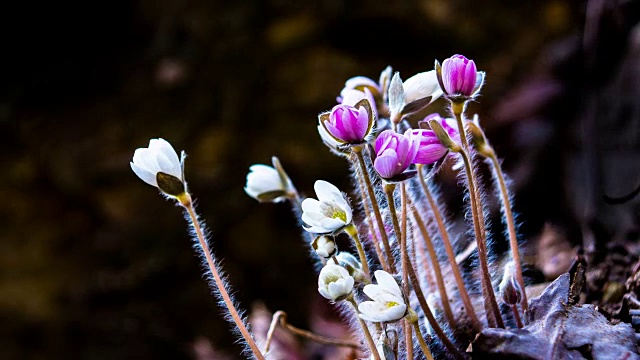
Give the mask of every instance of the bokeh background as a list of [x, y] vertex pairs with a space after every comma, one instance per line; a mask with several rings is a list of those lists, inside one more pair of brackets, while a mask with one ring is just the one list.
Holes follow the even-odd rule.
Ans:
[[[212, 235], [213, 246], [244, 309], [287, 310], [291, 324], [311, 329], [320, 317], [332, 318], [327, 302], [320, 300], [309, 252], [286, 205], [260, 205], [242, 192], [248, 167], [277, 155], [302, 193], [312, 194], [313, 180], [321, 178], [350, 189], [346, 164], [323, 147], [316, 132], [316, 114], [333, 106], [345, 80], [358, 74], [376, 78], [388, 64], [406, 78], [457, 52], [467, 55], [488, 73], [486, 86], [473, 110], [478, 112], [512, 179], [524, 237], [532, 249], [550, 227], [569, 249], [588, 238], [627, 241], [638, 238], [638, 198], [614, 206], [603, 200], [628, 194], [640, 184], [639, 140], [640, 96], [640, 7], [637, 1], [568, 1], [554, 0], [500, 1], [424, 0], [380, 1], [179, 1], [116, 1], [22, 2], [3, 5], [0, 80], [0, 358], [5, 359], [207, 359], [238, 358], [238, 349], [201, 275], [203, 270], [193, 252], [181, 211], [133, 175], [128, 163], [137, 147], [146, 147], [150, 138], [162, 137], [187, 153], [186, 176]], [[452, 195], [452, 212], [461, 207]]]

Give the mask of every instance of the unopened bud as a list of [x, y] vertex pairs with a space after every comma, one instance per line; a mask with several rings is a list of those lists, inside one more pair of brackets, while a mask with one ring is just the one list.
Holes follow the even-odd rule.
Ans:
[[311, 245], [318, 255], [326, 259], [331, 258], [337, 251], [337, 247], [333, 239], [333, 238], [323, 235], [315, 238], [311, 244]]
[[521, 301], [522, 297], [522, 292], [523, 290], [517, 282], [514, 275], [514, 265], [512, 261], [510, 261], [505, 266], [503, 278], [499, 286], [500, 293], [505, 303], [511, 305], [517, 304]]
[[467, 124], [470, 134], [471, 132], [472, 141], [478, 153], [484, 157], [490, 158], [495, 156], [495, 153], [493, 149], [489, 144], [483, 131], [477, 124], [474, 117], [474, 122], [467, 122]]
[[345, 268], [352, 277], [358, 282], [362, 282], [367, 279], [367, 275], [363, 272], [361, 264], [356, 257], [349, 253], [344, 251], [337, 253], [336, 257], [340, 265]]

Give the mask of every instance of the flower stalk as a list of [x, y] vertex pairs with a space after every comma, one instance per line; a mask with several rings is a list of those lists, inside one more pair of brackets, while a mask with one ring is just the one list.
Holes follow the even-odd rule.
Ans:
[[[466, 135], [466, 130], [463, 120], [463, 113], [466, 105], [466, 101], [451, 101], [451, 109], [458, 125], [462, 147], [459, 152], [463, 159], [469, 193], [475, 235], [482, 278], [482, 284], [485, 307], [488, 309], [487, 318], [490, 325], [494, 322], [496, 327], [505, 328], [496, 299], [494, 290], [491, 281], [488, 264], [486, 244], [486, 232], [483, 211], [479, 196], [477, 182], [475, 173], [472, 167], [469, 149], [469, 144]], [[491, 321], [491, 316], [489, 312], [493, 315], [493, 321]]]
[[357, 318], [365, 336], [365, 339], [370, 349], [371, 354], [374, 360], [381, 360], [381, 359], [374, 341], [367, 325], [363, 319], [358, 316], [359, 315], [358, 306], [352, 294], [346, 300], [351, 304], [353, 309], [356, 314]]
[[224, 283], [221, 277], [214, 260], [194, 209], [192, 200], [190, 194], [186, 192], [176, 197], [187, 213], [191, 222], [203, 254], [204, 254], [209, 270], [212, 275], [218, 291], [224, 302], [235, 324], [252, 351], [256, 359], [261, 360], [265, 359], [258, 346], [245, 325], [233, 303]]
[[457, 285], [459, 293], [467, 314], [471, 321], [472, 327], [477, 334], [481, 331], [482, 326], [472, 304], [460, 271], [447, 229], [444, 222], [440, 209], [427, 185], [423, 170], [424, 165], [418, 165], [417, 168], [421, 187], [431, 209], [442, 241]]
[[392, 273], [396, 271], [395, 261], [390, 247], [387, 233], [386, 233], [384, 224], [380, 210], [370, 177], [364, 160], [361, 147], [353, 147], [352, 150], [355, 154], [357, 158], [359, 167], [363, 177], [367, 191], [369, 200], [372, 207], [374, 216], [378, 227], [388, 264]]
[[352, 223], [345, 228], [344, 231], [346, 233], [352, 238], [356, 247], [362, 266], [362, 270], [368, 278], [370, 275], [369, 268], [367, 258], [361, 241], [356, 226]]

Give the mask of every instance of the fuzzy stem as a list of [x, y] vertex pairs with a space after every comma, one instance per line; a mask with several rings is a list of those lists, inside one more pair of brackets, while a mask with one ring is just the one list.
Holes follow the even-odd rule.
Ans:
[[456, 255], [451, 244], [451, 240], [438, 205], [433, 197], [425, 179], [423, 171], [424, 165], [418, 165], [418, 175], [423, 192], [426, 197], [437, 225], [447, 257], [455, 280], [458, 287], [458, 292], [468, 316], [471, 321], [471, 325], [477, 334], [482, 330], [482, 325], [471, 302], [469, 295], [456, 260]]
[[413, 340], [412, 329], [411, 325], [408, 320], [405, 319], [402, 324], [403, 328], [405, 347], [406, 359], [413, 359]]
[[431, 352], [422, 334], [419, 325], [420, 324], [416, 321], [412, 323], [414, 330], [416, 334], [416, 338], [418, 339], [421, 349], [425, 356], [427, 360], [433, 360], [433, 357]]
[[503, 203], [503, 208], [507, 225], [512, 256], [515, 267], [515, 276], [518, 283], [522, 290], [522, 294], [521, 305], [524, 312], [528, 311], [528, 303], [525, 290], [525, 285], [522, 271], [521, 260], [519, 251], [514, 219], [509, 195], [503, 172], [495, 153], [490, 157], [494, 168], [494, 174], [498, 181], [501, 194], [501, 199]]
[[[484, 302], [486, 307], [491, 311], [497, 327], [504, 328], [502, 317], [496, 299], [490, 276], [487, 257], [484, 216], [479, 196], [475, 172], [473, 171], [465, 128], [462, 116], [466, 102], [457, 102], [451, 101], [451, 109], [456, 119], [462, 145], [460, 153], [463, 159], [468, 187], [475, 234], [478, 250], [478, 254], [482, 278]], [[490, 314], [487, 312], [487, 319], [491, 325]]]
[[362, 153], [362, 149], [354, 146], [353, 151], [356, 155], [365, 183], [365, 187], [367, 190], [368, 196], [373, 210], [374, 216], [376, 219], [377, 225], [383, 244], [389, 267], [392, 273], [396, 273], [395, 261], [390, 247], [388, 238], [377, 201], [369, 174]]
[[349, 224], [344, 230], [354, 241], [361, 263], [363, 272], [368, 277], [370, 276], [368, 263], [367, 258], [356, 227], [353, 223]]
[[205, 256], [209, 270], [214, 279], [217, 288], [233, 320], [241, 334], [251, 349], [256, 359], [261, 360], [265, 359], [258, 346], [243, 322], [232, 301], [217, 268], [201, 227], [194, 209], [191, 197], [188, 193], [184, 193], [183, 196], [178, 197], [179, 202], [185, 209], [189, 216], [200, 246]]
[[358, 349], [360, 348], [360, 344], [351, 341], [334, 338], [331, 338], [316, 334], [306, 330], [300, 329], [292, 325], [287, 322], [287, 314], [283, 311], [278, 311], [273, 315], [271, 324], [268, 331], [265, 347], [265, 353], [269, 351], [277, 325], [279, 325], [283, 328], [292, 333], [318, 343], [329, 345], [348, 347]]
[[[373, 218], [369, 206], [368, 202], [366, 200], [367, 196], [365, 191], [364, 176], [363, 171], [358, 172], [356, 170], [356, 175], [361, 198], [362, 198], [364, 211], [372, 241], [379, 261], [383, 268], [386, 272], [390, 272], [391, 270], [384, 256], [382, 246], [381, 248], [380, 241], [376, 233], [376, 228], [373, 222]], [[351, 161], [352, 160], [356, 169], [357, 170], [359, 166], [355, 166], [357, 161], [351, 157]]]
[[513, 304], [512, 307], [513, 312], [516, 324], [518, 328], [522, 328], [523, 326], [519, 313], [519, 311], [517, 305], [518, 304]]
[[465, 308], [465, 310], [471, 321], [472, 327], [477, 334], [481, 331], [482, 327], [471, 301], [458, 265], [456, 261], [456, 257], [451, 243], [449, 235], [440, 210], [426, 182], [423, 171], [424, 167], [422, 164], [417, 166], [420, 183], [423, 191], [428, 201], [438, 228], [448, 259], [451, 268], [457, 285], [460, 296]]
[[420, 283], [411, 264], [408, 270], [413, 289], [425, 316], [439, 338], [452, 355], [457, 359], [467, 359], [468, 357], [459, 350], [451, 341], [444, 332], [438, 323], [435, 317], [430, 309], [420, 286]]
[[450, 326], [451, 330], [456, 328], [455, 318], [452, 312], [444, 281], [431, 236], [430, 236], [426, 227], [417, 210], [413, 206], [412, 213], [417, 225], [421, 233], [428, 251], [436, 279], [437, 285], [440, 295], [445, 317]]
[[366, 323], [359, 317], [359, 313], [356, 302], [352, 294], [345, 300], [351, 304], [356, 314], [356, 316], [363, 331], [368, 345], [370, 349], [372, 355], [375, 360], [382, 360], [377, 350], [377, 348], [373, 339]]

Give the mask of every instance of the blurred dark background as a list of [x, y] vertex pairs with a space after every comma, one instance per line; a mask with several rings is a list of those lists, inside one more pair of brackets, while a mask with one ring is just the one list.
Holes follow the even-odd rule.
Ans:
[[306, 246], [286, 205], [260, 205], [242, 192], [249, 165], [268, 162], [277, 154], [299, 189], [310, 195], [314, 179], [325, 179], [349, 189], [346, 163], [326, 151], [316, 132], [316, 114], [333, 106], [345, 80], [358, 74], [375, 78], [389, 64], [405, 78], [432, 68], [434, 61], [462, 52], [489, 74], [482, 95], [474, 106], [514, 181], [523, 234], [532, 244], [545, 226], [551, 224], [574, 245], [595, 227], [611, 239], [638, 239], [638, 198], [615, 206], [605, 203], [602, 196], [621, 197], [640, 185], [638, 148], [640, 108], [640, 38], [638, 1], [588, 1], [533, 0], [520, 2], [443, 0], [365, 1], [116, 1], [14, 2], [0, 10], [2, 56], [0, 62], [0, 197], [0, 359], [80, 359], [223, 358], [238, 358], [238, 350], [204, 280], [180, 211], [134, 175], [128, 164], [136, 147], [146, 147], [150, 138], [161, 137], [187, 152], [186, 177], [210, 229], [214, 247], [245, 310], [260, 302], [270, 311], [287, 310], [291, 324], [311, 328], [312, 313], [330, 312], [317, 293], [315, 276]]

